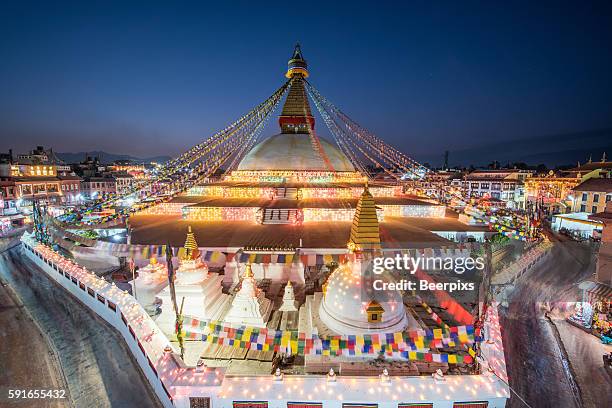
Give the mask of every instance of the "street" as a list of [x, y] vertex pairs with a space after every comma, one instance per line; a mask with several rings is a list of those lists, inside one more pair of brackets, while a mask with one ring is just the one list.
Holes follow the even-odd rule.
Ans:
[[[580, 281], [590, 278], [595, 270], [595, 261], [592, 255], [592, 250], [587, 244], [568, 241], [554, 242], [553, 253], [542, 264], [524, 275], [517, 281], [506, 308], [500, 308], [505, 352], [511, 387], [533, 407], [597, 407], [612, 406], [610, 392], [612, 385], [609, 376], [590, 377], [587, 373], [598, 372], [603, 369], [601, 357], [597, 360], [593, 359], [589, 348], [583, 346], [599, 340], [577, 328], [576, 342], [563, 344], [557, 327], [545, 313], [547, 303], [575, 301], [581, 299], [577, 286]], [[526, 406], [514, 394], [508, 405], [513, 408]], [[571, 346], [571, 352], [565, 350]]]
[[[0, 278], [15, 292], [25, 308], [34, 318], [57, 351], [58, 366], [49, 363], [47, 355], [53, 354], [36, 328], [26, 320], [22, 323], [23, 330], [4, 330], [3, 352], [7, 343], [11, 346], [8, 353], [0, 354], [4, 361], [0, 366], [10, 367], [12, 371], [0, 370], [0, 405], [7, 403], [7, 389], [54, 388], [66, 388], [60, 384], [64, 377], [67, 385], [66, 395], [70, 397], [63, 404], [45, 405], [45, 400], [34, 401], [21, 400], [13, 406], [70, 406], [69, 399], [74, 407], [160, 407], [159, 403], [138, 369], [118, 334], [100, 319], [96, 318], [65, 292], [49, 280], [33, 263], [23, 256], [21, 246], [4, 251], [0, 256]], [[5, 293], [1, 298], [3, 314], [15, 307]], [[13, 326], [20, 326], [19, 322], [13, 322]]]

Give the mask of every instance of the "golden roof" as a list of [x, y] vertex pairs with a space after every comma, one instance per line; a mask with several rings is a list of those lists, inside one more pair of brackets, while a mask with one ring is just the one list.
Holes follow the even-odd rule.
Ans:
[[185, 254], [183, 259], [188, 260], [195, 260], [199, 256], [199, 252], [198, 245], [195, 239], [195, 236], [192, 230], [191, 226], [188, 226], [188, 230], [184, 246]]
[[369, 191], [367, 183], [357, 205], [352, 225], [348, 247], [352, 250], [364, 250], [381, 249], [380, 234], [375, 202], [373, 197]]

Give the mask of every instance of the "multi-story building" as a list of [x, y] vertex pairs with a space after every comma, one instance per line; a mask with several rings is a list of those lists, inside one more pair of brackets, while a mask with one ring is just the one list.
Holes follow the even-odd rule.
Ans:
[[132, 175], [126, 172], [112, 172], [112, 176], [115, 180], [116, 184], [115, 185], [117, 194], [123, 194], [129, 192], [134, 183], [135, 179]]
[[[548, 214], [568, 213], [575, 210], [576, 202], [582, 201], [575, 197], [575, 187], [589, 179], [608, 178], [612, 175], [612, 162], [606, 161], [604, 156], [600, 162], [590, 162], [565, 171], [551, 171], [547, 174], [529, 178], [525, 184], [525, 193], [527, 201], [533, 205], [537, 204]], [[578, 204], [578, 211], [581, 204]]]
[[135, 162], [131, 160], [120, 160], [116, 161], [110, 166], [108, 168], [114, 172], [126, 173], [138, 179], [143, 179], [147, 177], [146, 168], [144, 164]]
[[603, 212], [606, 206], [606, 204], [612, 200], [612, 178], [592, 178], [581, 183], [573, 189], [573, 212], [589, 213], [592, 214]]
[[525, 170], [511, 169], [505, 169], [501, 170], [476, 170], [465, 176], [463, 183], [463, 190], [466, 196], [476, 198], [491, 198], [501, 200], [510, 208], [525, 208], [525, 203], [524, 184], [526, 179], [531, 176], [531, 172]]
[[10, 180], [14, 184], [16, 199], [16, 207], [31, 205], [33, 200], [38, 200], [43, 203], [53, 205], [61, 203], [62, 196], [60, 186], [60, 181], [57, 176], [57, 165], [62, 163], [53, 152], [51, 149], [46, 150], [41, 146], [37, 146], [37, 148], [26, 154], [19, 154], [15, 160], [11, 151], [7, 158], [0, 163], [0, 176], [6, 180]]
[[82, 202], [81, 185], [82, 179], [74, 174], [67, 174], [63, 173], [57, 176], [60, 181], [61, 191], [63, 198], [63, 203], [69, 205], [74, 205]]
[[17, 202], [18, 198], [17, 191], [14, 180], [7, 178], [0, 178], [0, 215], [4, 216], [16, 214], [18, 213]]
[[99, 176], [101, 172], [105, 171], [105, 166], [103, 166], [98, 157], [93, 157], [86, 155], [84, 160], [79, 163], [74, 165], [74, 169], [78, 175], [86, 178]]
[[116, 181], [114, 177], [106, 176], [108, 177], [99, 177], [95, 176], [93, 177], [85, 177], [81, 185], [81, 190], [84, 197], [90, 199], [94, 199], [106, 194], [115, 193], [117, 192]]
[[32, 201], [36, 200], [44, 204], [53, 205], [61, 204], [62, 200], [62, 196], [60, 186], [60, 181], [57, 177], [45, 176], [33, 176], [29, 177], [13, 177], [17, 189], [18, 197], [21, 201], [21, 206], [27, 206], [31, 205]]

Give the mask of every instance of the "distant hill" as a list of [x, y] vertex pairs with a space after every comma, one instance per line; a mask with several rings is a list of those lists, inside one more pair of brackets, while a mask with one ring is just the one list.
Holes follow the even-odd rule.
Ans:
[[91, 157], [98, 157], [103, 164], [109, 164], [117, 160], [131, 160], [144, 163], [155, 162], [162, 163], [167, 161], [172, 157], [168, 156], [161, 156], [141, 158], [124, 154], [117, 154], [100, 151], [92, 151], [88, 152], [80, 152], [72, 153], [74, 152], [56, 153], [56, 154], [60, 159], [67, 163], [78, 163], [84, 160], [87, 155]]
[[[604, 151], [610, 158], [612, 154], [612, 128], [594, 130], [542, 136], [509, 141], [501, 141], [483, 145], [473, 148], [449, 152], [449, 166], [483, 166], [495, 160], [503, 165], [507, 163], [523, 162], [532, 165], [544, 164], [550, 167], [562, 165], [575, 165], [579, 161], [584, 164], [591, 156], [594, 161], [600, 160]], [[423, 157], [416, 158], [423, 162], [428, 162], [434, 166], [442, 166], [443, 156], [423, 155]]]

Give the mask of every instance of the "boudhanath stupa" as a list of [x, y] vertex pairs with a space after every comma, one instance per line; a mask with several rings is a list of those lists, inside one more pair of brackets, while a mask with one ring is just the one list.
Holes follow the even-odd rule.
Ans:
[[[290, 86], [279, 119], [280, 133], [254, 144], [244, 156], [221, 177], [193, 187], [164, 207], [171, 212], [180, 211], [180, 220], [163, 215], [175, 223], [167, 231], [193, 223], [204, 244], [203, 250], [218, 254], [216, 266], [223, 274], [211, 273], [203, 262], [190, 228], [176, 275], [176, 302], [183, 305], [183, 316], [243, 331], [262, 328], [298, 332], [307, 338], [319, 336], [366, 336], [428, 329], [427, 317], [417, 315], [402, 292], [365, 291], [363, 271], [368, 260], [386, 250], [381, 243], [381, 222], [386, 231], [402, 231], [398, 237], [448, 244], [448, 240], [410, 225], [425, 217], [453, 225], [443, 231], [454, 231], [458, 223], [445, 220], [445, 206], [404, 195], [399, 185], [371, 179], [352, 163], [346, 152], [316, 135], [314, 118], [308, 100], [306, 62], [298, 46], [289, 64], [288, 75]], [[273, 351], [247, 349], [186, 339], [191, 352], [207, 365], [228, 367], [228, 373], [270, 374], [275, 355]], [[306, 373], [328, 373], [332, 361], [335, 368], [358, 361], [367, 363], [379, 357], [374, 352], [358, 356], [352, 355], [331, 356], [309, 355], [295, 361], [294, 370]], [[162, 300], [162, 313], [157, 320], [164, 331], [173, 335], [175, 316], [168, 287], [158, 295]], [[429, 369], [429, 361], [402, 367], [408, 374]], [[381, 279], [390, 283], [393, 274], [384, 274]], [[429, 348], [420, 346], [413, 351], [426, 352]]]

